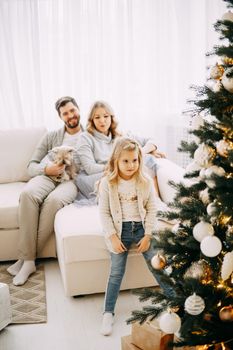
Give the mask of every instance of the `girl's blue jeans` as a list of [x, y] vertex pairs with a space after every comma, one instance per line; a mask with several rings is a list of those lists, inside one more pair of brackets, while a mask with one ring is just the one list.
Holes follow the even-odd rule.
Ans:
[[[134, 243], [138, 243], [144, 236], [144, 230], [143, 226], [141, 222], [131, 222], [123, 222], [122, 229], [121, 240], [127, 249], [125, 252], [116, 254], [117, 253], [111, 253], [111, 268], [106, 291], [105, 295], [104, 312], [110, 312], [114, 314], [114, 311], [121, 284], [125, 271], [129, 247]], [[150, 262], [151, 258], [155, 255], [155, 251], [151, 246], [146, 252], [142, 253], [145, 260], [150, 270], [156, 279], [156, 270], [153, 269]]]

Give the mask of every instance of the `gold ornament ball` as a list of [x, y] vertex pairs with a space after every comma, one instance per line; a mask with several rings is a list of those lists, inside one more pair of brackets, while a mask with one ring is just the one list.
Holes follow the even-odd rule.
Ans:
[[159, 270], [163, 269], [166, 265], [166, 259], [163, 255], [159, 254], [156, 254], [151, 260], [151, 264], [154, 269]]
[[233, 320], [233, 308], [230, 304], [230, 306], [224, 306], [219, 312], [219, 316], [222, 321], [227, 322], [232, 322]]
[[210, 77], [213, 79], [220, 79], [222, 76], [224, 72], [224, 69], [222, 65], [216, 64], [216, 65], [212, 67], [210, 73]]
[[223, 140], [218, 141], [216, 144], [217, 153], [224, 157], [227, 157], [228, 155], [228, 153], [230, 149], [230, 142], [229, 144], [226, 140], [222, 139]]

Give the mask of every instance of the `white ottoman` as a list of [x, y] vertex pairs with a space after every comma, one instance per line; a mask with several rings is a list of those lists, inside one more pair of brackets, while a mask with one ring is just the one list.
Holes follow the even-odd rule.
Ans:
[[[63, 283], [66, 295], [69, 296], [98, 293], [105, 291], [110, 265], [110, 256], [105, 244], [97, 206], [77, 208], [73, 203], [58, 211], [55, 218], [55, 229], [57, 250], [57, 254]], [[121, 290], [152, 286], [157, 284], [147, 266], [142, 255], [132, 250], [129, 254], [125, 275], [121, 286]]]
[[5, 327], [11, 322], [12, 316], [11, 308], [10, 297], [9, 289], [8, 285], [4, 283], [0, 283], [0, 330], [1, 330]]

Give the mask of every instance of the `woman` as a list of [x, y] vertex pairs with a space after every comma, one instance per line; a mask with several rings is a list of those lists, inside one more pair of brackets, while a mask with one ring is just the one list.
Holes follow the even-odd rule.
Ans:
[[[80, 167], [80, 171], [77, 177], [76, 183], [81, 193], [87, 198], [93, 197], [95, 188], [95, 183], [103, 176], [107, 162], [109, 159], [112, 152], [114, 140], [122, 134], [116, 129], [118, 124], [111, 108], [108, 104], [102, 101], [96, 101], [91, 109], [88, 119], [86, 131], [82, 133], [77, 145]], [[157, 151], [157, 148], [152, 139], [137, 137], [133, 138], [141, 145], [144, 156], [144, 162], [153, 174], [155, 187], [159, 194], [157, 183], [156, 172], [156, 158], [164, 157], [164, 154]]]

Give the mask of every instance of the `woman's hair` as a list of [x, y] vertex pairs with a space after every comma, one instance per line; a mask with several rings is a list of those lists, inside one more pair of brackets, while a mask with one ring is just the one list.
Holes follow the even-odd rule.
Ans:
[[105, 175], [107, 176], [110, 183], [113, 183], [117, 181], [119, 173], [118, 165], [118, 161], [122, 151], [136, 151], [138, 155], [139, 166], [137, 171], [136, 174], [135, 174], [140, 181], [145, 182], [147, 181], [143, 171], [143, 158], [141, 148], [140, 146], [134, 139], [126, 137], [120, 137], [116, 139], [112, 153], [108, 162]]
[[88, 118], [86, 129], [89, 133], [93, 135], [93, 134], [96, 129], [93, 121], [95, 113], [97, 108], [104, 108], [107, 114], [108, 113], [110, 115], [111, 119], [111, 124], [109, 130], [111, 132], [112, 136], [113, 139], [118, 136], [120, 136], [120, 134], [117, 130], [118, 123], [116, 120], [115, 116], [111, 107], [105, 102], [101, 101], [98, 101], [94, 103], [90, 111]]

